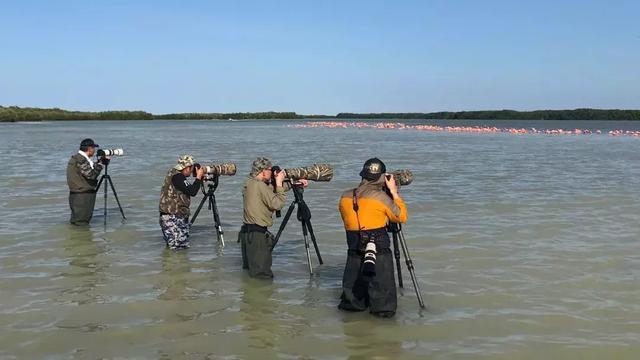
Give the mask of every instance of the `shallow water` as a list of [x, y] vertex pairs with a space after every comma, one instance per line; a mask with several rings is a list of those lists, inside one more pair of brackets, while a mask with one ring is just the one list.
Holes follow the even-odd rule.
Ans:
[[[640, 221], [640, 139], [603, 136], [559, 137], [536, 135], [428, 133], [369, 129], [300, 129], [287, 127], [288, 122], [152, 122], [67, 122], [0, 125], [0, 150], [6, 165], [0, 176], [0, 358], [29, 358], [297, 358], [576, 359], [636, 359], [640, 353]], [[347, 314], [336, 311], [345, 256], [344, 235], [336, 209], [339, 193], [356, 182], [360, 164], [373, 154], [382, 158], [390, 168], [410, 168], [417, 178], [412, 185], [401, 190], [411, 214], [405, 232], [429, 310], [420, 312], [407, 274], [397, 316], [391, 320], [376, 320], [365, 314]], [[335, 165], [335, 179], [329, 183], [313, 183], [305, 194], [325, 263], [309, 278], [299, 224], [292, 221], [274, 254], [274, 282], [249, 280], [240, 270], [240, 255], [235, 239], [241, 220], [241, 185], [253, 157], [266, 156], [287, 167], [325, 161]], [[164, 174], [181, 153], [191, 153], [200, 161], [235, 161], [241, 174], [223, 178], [217, 196], [228, 247], [217, 248], [209, 212], [202, 212], [192, 232], [192, 249], [177, 253], [165, 250], [158, 224], [157, 201]], [[65, 165], [81, 139], [90, 136], [103, 146], [124, 147], [127, 155], [113, 160], [110, 170], [128, 220], [123, 225], [110, 193], [107, 231], [102, 225], [102, 199], [99, 195], [91, 229], [69, 227]], [[516, 126], [563, 127], [562, 123], [518, 122]], [[568, 127], [590, 128], [599, 124], [587, 122]], [[609, 122], [602, 129], [617, 128]]]

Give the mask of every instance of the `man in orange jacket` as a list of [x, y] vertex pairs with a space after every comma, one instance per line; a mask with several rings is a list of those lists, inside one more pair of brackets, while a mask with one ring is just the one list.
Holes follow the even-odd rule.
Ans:
[[396, 311], [397, 303], [393, 259], [388, 232], [386, 228], [389, 222], [404, 223], [407, 219], [407, 210], [404, 202], [398, 193], [398, 188], [393, 176], [386, 174], [386, 166], [380, 159], [373, 158], [366, 161], [360, 174], [362, 181], [358, 187], [344, 192], [340, 200], [339, 209], [345, 226], [348, 249], [348, 254], [343, 277], [343, 291], [339, 308], [348, 311], [365, 311], [368, 307], [372, 314], [382, 317], [393, 317]]

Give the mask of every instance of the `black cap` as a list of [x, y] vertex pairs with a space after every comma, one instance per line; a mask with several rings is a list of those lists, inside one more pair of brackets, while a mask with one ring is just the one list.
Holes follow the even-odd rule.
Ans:
[[81, 149], [91, 147], [99, 147], [99, 145], [95, 143], [92, 139], [88, 138], [83, 140], [82, 139], [80, 146]]
[[372, 158], [367, 160], [364, 165], [362, 170], [359, 175], [363, 178], [372, 181], [378, 180], [382, 174], [386, 173], [386, 167], [384, 163], [380, 159], [376, 158]]

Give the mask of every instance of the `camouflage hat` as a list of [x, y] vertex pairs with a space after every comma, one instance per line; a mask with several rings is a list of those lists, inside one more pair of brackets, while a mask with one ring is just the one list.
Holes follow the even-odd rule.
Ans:
[[271, 167], [272, 167], [272, 163], [269, 159], [262, 157], [258, 157], [252, 164], [251, 176], [255, 176], [258, 174], [262, 171]]
[[191, 155], [184, 155], [179, 157], [178, 163], [174, 168], [177, 170], [181, 171], [185, 168], [189, 166], [193, 166], [195, 162], [194, 157]]

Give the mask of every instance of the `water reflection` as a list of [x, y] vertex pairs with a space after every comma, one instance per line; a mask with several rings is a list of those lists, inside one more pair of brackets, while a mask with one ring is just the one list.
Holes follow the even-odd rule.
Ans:
[[278, 336], [280, 329], [278, 325], [281, 322], [276, 319], [277, 309], [277, 304], [272, 298], [274, 291], [274, 287], [271, 281], [264, 281], [246, 278], [246, 284], [242, 298], [241, 314], [249, 340], [248, 347], [252, 349], [259, 349], [262, 358], [275, 358], [277, 354], [276, 348], [278, 344]]
[[190, 298], [187, 293], [190, 286], [190, 277], [193, 268], [193, 264], [188, 255], [188, 251], [173, 251], [166, 248], [162, 255], [162, 277], [159, 286], [163, 291], [157, 298], [161, 300], [182, 300]]
[[394, 340], [392, 336], [388, 336], [389, 332], [387, 336], [383, 336], [377, 331], [379, 326], [388, 332], [390, 326], [395, 326], [394, 320], [390, 319], [352, 319], [353, 317], [370, 316], [367, 314], [347, 314], [343, 323], [343, 327], [345, 339], [345, 343], [350, 352], [349, 359], [394, 359], [399, 358], [402, 354], [402, 342]]
[[106, 283], [107, 279], [106, 272], [110, 265], [105, 258], [108, 251], [108, 244], [102, 239], [96, 239], [92, 230], [88, 227], [77, 227], [69, 225], [69, 230], [66, 237], [63, 241], [62, 245], [64, 249], [65, 261], [69, 261], [67, 270], [59, 275], [63, 279], [64, 283], [62, 293], [62, 302], [73, 302], [79, 305], [94, 303], [102, 303], [106, 302], [106, 297], [98, 291], [98, 287]]

